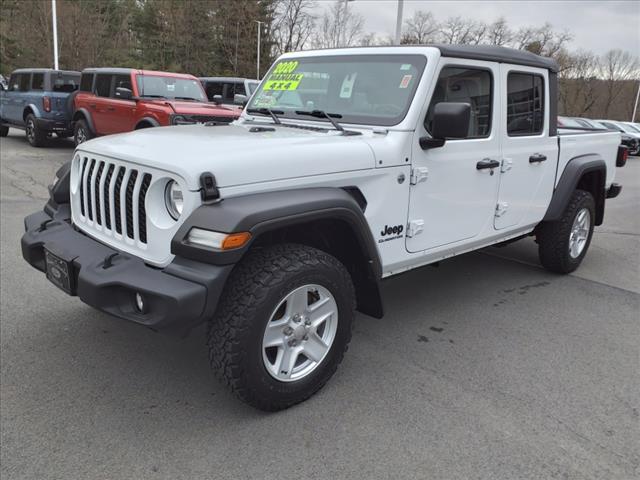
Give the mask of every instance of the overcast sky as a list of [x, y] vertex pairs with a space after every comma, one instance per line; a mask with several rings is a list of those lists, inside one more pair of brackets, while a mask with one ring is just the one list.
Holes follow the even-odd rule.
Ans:
[[[614, 48], [621, 48], [640, 56], [640, 1], [616, 1], [610, 0], [588, 1], [470, 1], [405, 0], [403, 18], [408, 19], [417, 10], [431, 11], [438, 21], [451, 16], [460, 16], [486, 21], [492, 21], [503, 15], [513, 29], [523, 26], [539, 26], [549, 21], [557, 30], [567, 29], [575, 36], [570, 45], [571, 50], [581, 48], [593, 51], [600, 54]], [[365, 17], [365, 32], [375, 32], [381, 36], [394, 36], [396, 22], [397, 0], [354, 0], [349, 2], [349, 8]], [[321, 0], [320, 4], [326, 8], [333, 2], [329, 0]]]

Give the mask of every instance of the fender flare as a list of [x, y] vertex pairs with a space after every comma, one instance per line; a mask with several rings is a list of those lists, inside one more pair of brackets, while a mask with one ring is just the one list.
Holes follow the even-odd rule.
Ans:
[[95, 136], [96, 132], [92, 118], [90, 112], [85, 108], [83, 107], [76, 110], [73, 114], [73, 124], [81, 117], [88, 123], [89, 128]]
[[161, 126], [160, 124], [155, 118], [151, 117], [144, 117], [137, 122], [135, 128], [133, 129], [137, 130], [141, 124], [146, 122], [151, 124], [152, 127], [156, 127]]
[[38, 108], [35, 104], [31, 103], [31, 104], [26, 105], [23, 110], [23, 121], [26, 121], [27, 111], [31, 110], [36, 118], [41, 118], [42, 116], [39, 109]]
[[[198, 261], [220, 265], [237, 263], [250, 248], [254, 241], [263, 234], [271, 231], [303, 224], [308, 224], [318, 220], [337, 220], [345, 223], [353, 235], [364, 260], [363, 270], [360, 285], [356, 285], [358, 300], [358, 310], [380, 319], [384, 315], [379, 285], [382, 275], [382, 266], [375, 241], [361, 207], [351, 194], [343, 189], [335, 187], [319, 187], [252, 194], [229, 198], [219, 202], [198, 207], [185, 221], [177, 231], [171, 243], [172, 254]], [[225, 252], [215, 252], [209, 249], [190, 244], [185, 240], [192, 227], [227, 233], [249, 231], [252, 236], [251, 241], [242, 248]]]
[[572, 158], [565, 167], [554, 191], [548, 208], [542, 221], [554, 221], [560, 219], [564, 211], [570, 200], [571, 196], [578, 186], [581, 179], [585, 174], [593, 172], [600, 172], [598, 185], [596, 185], [597, 193], [594, 197], [596, 204], [596, 225], [601, 225], [604, 212], [605, 185], [607, 168], [604, 159], [596, 154], [588, 154]]

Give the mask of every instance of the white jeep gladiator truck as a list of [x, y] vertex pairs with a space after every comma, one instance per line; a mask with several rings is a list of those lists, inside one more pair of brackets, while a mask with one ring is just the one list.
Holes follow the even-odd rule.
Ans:
[[588, 250], [594, 226], [602, 224], [606, 199], [617, 196], [622, 187], [614, 182], [616, 168], [627, 161], [619, 133], [598, 131], [557, 132], [557, 66], [551, 59], [501, 47], [408, 46], [342, 49], [288, 53], [279, 58], [266, 75], [239, 120], [229, 125], [210, 124], [156, 128], [91, 140], [77, 147], [72, 160], [58, 171], [45, 209], [26, 217], [22, 248], [24, 258], [58, 287], [101, 311], [156, 329], [184, 333], [206, 321], [211, 366], [240, 399], [262, 410], [280, 410], [305, 400], [321, 388], [336, 371], [350, 340], [355, 310], [378, 318], [384, 314], [379, 282], [388, 277], [470, 251], [532, 235], [538, 243], [541, 264], [551, 271], [565, 274], [577, 268]]

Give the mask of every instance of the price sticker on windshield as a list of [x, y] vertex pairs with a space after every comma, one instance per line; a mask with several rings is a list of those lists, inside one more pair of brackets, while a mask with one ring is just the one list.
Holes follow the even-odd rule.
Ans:
[[273, 90], [288, 91], [297, 89], [303, 77], [303, 73], [294, 73], [298, 65], [298, 61], [290, 61], [288, 62], [282, 62], [277, 65], [276, 66], [273, 72], [265, 83], [263, 90]]

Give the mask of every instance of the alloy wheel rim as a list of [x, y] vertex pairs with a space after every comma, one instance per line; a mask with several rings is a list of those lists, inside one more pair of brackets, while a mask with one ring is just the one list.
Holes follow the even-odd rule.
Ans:
[[591, 219], [591, 214], [587, 208], [582, 208], [577, 214], [574, 220], [571, 231], [569, 241], [569, 254], [574, 259], [578, 258], [585, 248], [589, 234]]
[[338, 318], [338, 308], [335, 299], [328, 289], [316, 284], [308, 284], [295, 289], [286, 295], [274, 310], [265, 328], [262, 344], [262, 357], [265, 368], [273, 378], [283, 382], [290, 382], [300, 380], [308, 376], [323, 362], [331, 348], [337, 332]]
[[32, 141], [33, 141], [34, 137], [34, 125], [32, 120], [30, 120], [27, 122], [26, 129], [26, 134], [29, 140]]
[[84, 129], [82, 127], [78, 129], [77, 136], [77, 142], [78, 144], [83, 143], [86, 139], [86, 137]]

